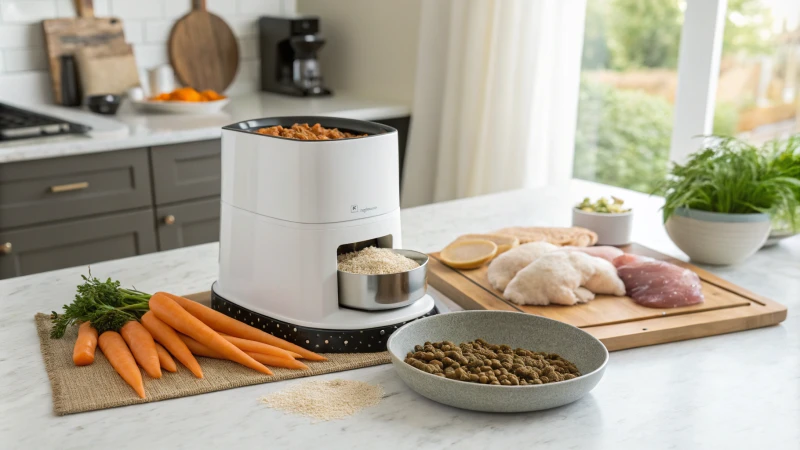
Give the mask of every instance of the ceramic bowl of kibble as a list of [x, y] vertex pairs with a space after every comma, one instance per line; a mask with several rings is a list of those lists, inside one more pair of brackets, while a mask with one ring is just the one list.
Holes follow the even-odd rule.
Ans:
[[[489, 412], [522, 412], [548, 409], [568, 404], [581, 398], [593, 389], [602, 378], [608, 359], [608, 351], [600, 341], [579, 328], [557, 321], [529, 314], [499, 311], [463, 311], [437, 315], [413, 321], [394, 332], [386, 343], [392, 362], [400, 378], [414, 391], [434, 401], [462, 409]], [[476, 343], [475, 353], [464, 352], [442, 344], [446, 342], [456, 345], [476, 341], [493, 345], [496, 354]], [[439, 348], [422, 348], [426, 342], [441, 346]], [[496, 358], [492, 364], [490, 357]]]

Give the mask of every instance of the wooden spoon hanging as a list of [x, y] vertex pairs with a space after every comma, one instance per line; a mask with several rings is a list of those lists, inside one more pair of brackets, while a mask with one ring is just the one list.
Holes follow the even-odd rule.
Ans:
[[212, 89], [221, 93], [231, 84], [238, 69], [239, 59], [238, 43], [232, 31], [223, 19], [206, 11], [206, 0], [192, 0], [192, 11], [177, 22], [172, 29], [168, 45], [170, 61], [177, 77], [182, 84], [199, 90]]

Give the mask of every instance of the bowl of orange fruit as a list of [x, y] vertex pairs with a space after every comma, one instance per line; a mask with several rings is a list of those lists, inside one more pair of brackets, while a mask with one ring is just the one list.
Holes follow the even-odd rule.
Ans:
[[168, 93], [164, 93], [139, 101], [133, 101], [134, 105], [141, 109], [146, 110], [166, 113], [179, 114], [211, 114], [219, 112], [223, 107], [229, 103], [229, 99], [213, 90], [205, 90], [199, 91], [190, 87], [182, 87]]

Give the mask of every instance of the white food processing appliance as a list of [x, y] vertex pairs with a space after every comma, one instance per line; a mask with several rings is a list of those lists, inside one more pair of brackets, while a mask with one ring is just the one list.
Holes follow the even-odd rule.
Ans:
[[[372, 122], [329, 117], [280, 117], [245, 121], [224, 127], [222, 131], [222, 172], [219, 276], [212, 288], [212, 306], [223, 313], [314, 351], [325, 352], [367, 352], [384, 350], [388, 336], [402, 324], [435, 313], [434, 300], [428, 295], [391, 309], [358, 310], [340, 304], [337, 286], [337, 257], [341, 254], [366, 247], [402, 248], [399, 200], [398, 132], [393, 128]], [[278, 125], [288, 128], [297, 123], [320, 124], [327, 127], [369, 136], [337, 140], [308, 141], [258, 134], [257, 129]]]

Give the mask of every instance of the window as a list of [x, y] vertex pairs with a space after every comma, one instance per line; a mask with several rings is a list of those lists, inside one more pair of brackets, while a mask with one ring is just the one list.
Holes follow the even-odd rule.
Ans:
[[[650, 193], [667, 173], [670, 157], [678, 160], [687, 153], [687, 138], [706, 132], [736, 136], [758, 143], [798, 131], [798, 91], [800, 87], [800, 3], [795, 0], [728, 0], [726, 11], [719, 10], [726, 2], [722, 0], [692, 0], [692, 20], [687, 19], [687, 3], [680, 0], [587, 0], [587, 7], [575, 147], [574, 177]], [[717, 14], [724, 14], [724, 32], [719, 43], [715, 37], [713, 25]], [[682, 34], [691, 42], [687, 55], [680, 54]], [[689, 100], [677, 104], [679, 75], [683, 80], [680, 90]], [[705, 104], [702, 91], [715, 94], [716, 102]], [[715, 44], [721, 46], [721, 58], [714, 53]], [[707, 106], [707, 116], [696, 111]], [[693, 62], [679, 67], [679, 61]], [[677, 134], [682, 140], [673, 142]]]
[[785, 138], [794, 133], [800, 132], [800, 96], [800, 23], [800, 1], [776, 0], [729, 0], [729, 10], [727, 28], [723, 42], [722, 54], [716, 99], [716, 112], [715, 133], [738, 136], [756, 145], [775, 138]]
[[656, 183], [666, 175], [673, 121], [675, 93], [677, 84], [677, 66], [683, 15], [682, 4], [675, 0], [587, 0], [587, 7], [576, 135], [574, 170], [574, 177], [646, 192], [652, 191]]

